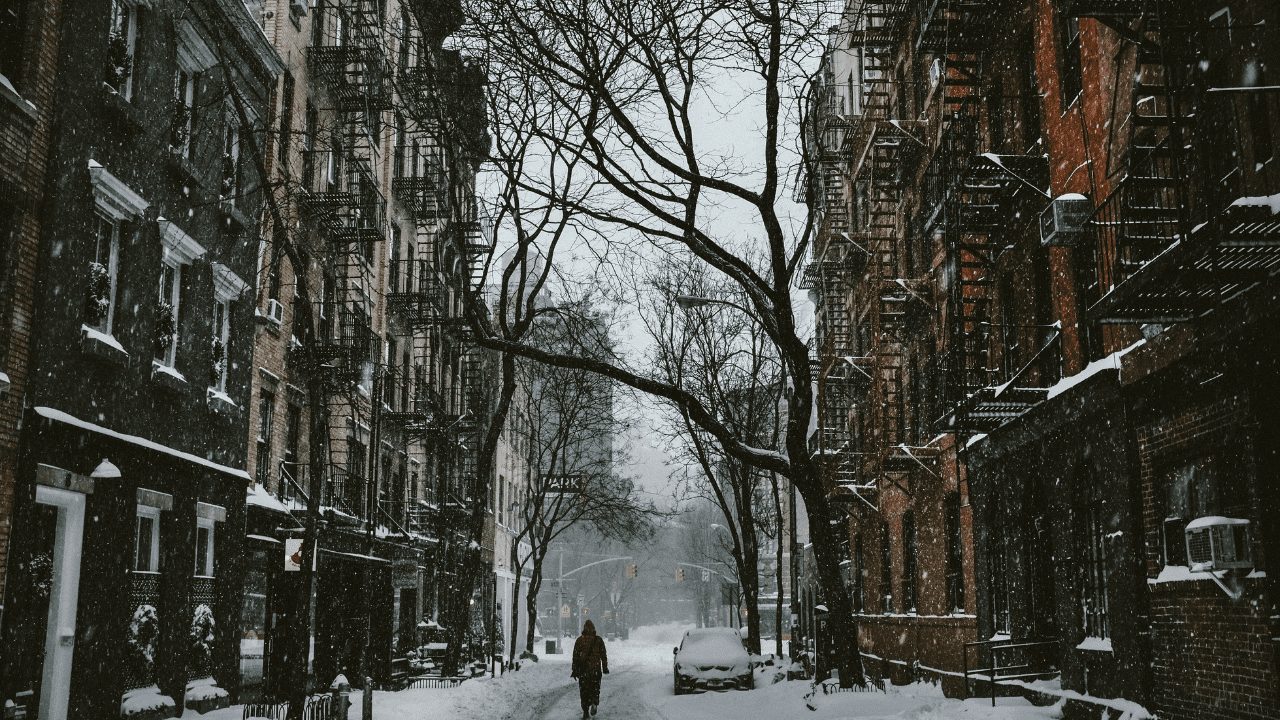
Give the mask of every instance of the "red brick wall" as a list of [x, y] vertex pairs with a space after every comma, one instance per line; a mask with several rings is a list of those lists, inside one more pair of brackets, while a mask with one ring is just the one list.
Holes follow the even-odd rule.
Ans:
[[4, 254], [5, 267], [0, 267], [0, 369], [10, 377], [10, 391], [0, 398], [0, 598], [4, 592], [16, 476], [18, 436], [29, 368], [29, 352], [33, 322], [34, 289], [40, 234], [38, 215], [51, 132], [50, 111], [58, 62], [57, 28], [61, 12], [60, 1], [41, 2], [26, 3], [30, 13], [27, 29], [28, 50], [22, 78], [11, 78], [24, 98], [37, 108], [34, 119], [6, 102], [0, 110], [0, 174], [24, 193], [23, 206], [17, 211], [11, 245]]
[[1153, 688], [1150, 709], [1166, 720], [1199, 720], [1203, 718], [1275, 718], [1280, 704], [1280, 680], [1275, 663], [1275, 643], [1270, 638], [1263, 580], [1246, 581], [1243, 598], [1234, 602], [1208, 578], [1196, 580], [1152, 585], [1151, 614]]
[[[1162, 459], [1174, 455], [1181, 457], [1220, 446], [1224, 436], [1241, 438], [1248, 411], [1246, 400], [1229, 395], [1201, 404], [1191, 405], [1138, 429], [1147, 571], [1151, 590], [1152, 683], [1151, 710], [1170, 720], [1213, 718], [1274, 718], [1280, 703], [1280, 672], [1276, 666], [1276, 643], [1271, 639], [1264, 579], [1243, 580], [1243, 597], [1234, 601], [1206, 575], [1177, 582], [1157, 582], [1163, 566], [1160, 527], [1165, 514], [1160, 474]], [[1260, 534], [1255, 533], [1254, 557], [1263, 568]], [[1266, 518], [1251, 517], [1255, 523]], [[1247, 443], [1239, 451], [1247, 453]]]

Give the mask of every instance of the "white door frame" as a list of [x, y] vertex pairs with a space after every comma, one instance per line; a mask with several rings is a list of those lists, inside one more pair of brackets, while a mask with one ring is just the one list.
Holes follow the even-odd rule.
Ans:
[[54, 541], [52, 578], [39, 706], [40, 720], [66, 720], [68, 716], [72, 664], [74, 652], [86, 497], [83, 493], [42, 485], [36, 486], [36, 502], [54, 507], [57, 512], [56, 532]]

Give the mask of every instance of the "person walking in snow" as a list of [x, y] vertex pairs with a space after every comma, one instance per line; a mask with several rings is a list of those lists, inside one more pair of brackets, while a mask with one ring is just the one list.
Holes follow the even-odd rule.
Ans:
[[588, 619], [584, 624], [582, 633], [576, 640], [573, 652], [571, 677], [578, 681], [582, 708], [582, 716], [584, 720], [596, 714], [599, 705], [602, 674], [609, 674], [607, 655], [604, 639], [597, 634], [593, 622]]

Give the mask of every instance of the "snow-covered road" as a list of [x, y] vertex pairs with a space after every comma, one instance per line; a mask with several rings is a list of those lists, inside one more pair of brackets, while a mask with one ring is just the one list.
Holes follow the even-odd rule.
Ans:
[[[988, 700], [959, 701], [944, 698], [938, 688], [925, 684], [889, 688], [885, 693], [849, 693], [814, 697], [815, 711], [806, 708], [804, 695], [811, 689], [806, 681], [770, 683], [768, 676], [758, 676], [757, 690], [675, 696], [672, 687], [671, 649], [678, 641], [684, 627], [662, 626], [638, 629], [628, 641], [608, 643], [611, 673], [604, 677], [598, 720], [921, 720], [1047, 720], [1060, 717], [1058, 709], [1033, 707], [1021, 699], [1002, 698], [994, 709]], [[576, 682], [570, 679], [568, 656], [551, 656], [500, 677], [471, 680], [454, 689], [375, 692], [374, 720], [577, 720], [581, 715]], [[242, 720], [241, 708], [233, 707], [195, 718], [202, 720]], [[354, 693], [349, 718], [360, 719], [360, 693]]]

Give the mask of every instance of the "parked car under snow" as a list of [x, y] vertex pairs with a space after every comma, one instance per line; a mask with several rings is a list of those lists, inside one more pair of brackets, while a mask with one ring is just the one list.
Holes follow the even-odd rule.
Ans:
[[677, 695], [697, 690], [751, 689], [755, 686], [751, 660], [738, 631], [732, 628], [701, 628], [687, 631], [678, 647], [674, 648], [674, 690]]

